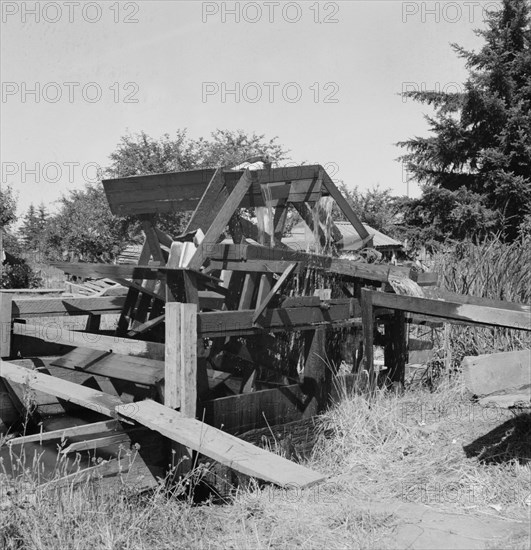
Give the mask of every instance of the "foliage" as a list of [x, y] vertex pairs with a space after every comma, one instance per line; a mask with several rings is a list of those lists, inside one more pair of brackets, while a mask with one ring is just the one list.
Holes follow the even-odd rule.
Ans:
[[[392, 236], [396, 233], [396, 225], [399, 220], [397, 205], [397, 198], [392, 195], [390, 189], [382, 189], [377, 185], [363, 192], [357, 186], [351, 189], [347, 188], [345, 184], [341, 183], [339, 188], [361, 221], [369, 225], [373, 228], [386, 234]], [[336, 208], [336, 215], [342, 218], [342, 214]]]
[[[531, 212], [531, 34], [529, 7], [526, 0], [504, 0], [502, 9], [487, 16], [486, 29], [475, 32], [486, 41], [479, 52], [468, 51], [457, 45], [452, 45], [455, 52], [466, 60], [469, 76], [461, 93], [452, 93], [425, 91], [405, 92], [405, 96], [435, 108], [435, 116], [425, 116], [432, 134], [429, 138], [417, 137], [397, 144], [407, 149], [408, 153], [400, 157], [413, 177], [424, 186], [422, 198], [405, 205], [405, 221], [410, 227], [419, 227], [419, 234], [426, 230], [438, 241], [444, 241], [446, 236], [455, 239], [466, 237], [479, 238], [492, 230], [500, 231], [503, 238], [509, 241], [516, 239], [521, 226]], [[449, 204], [452, 212], [444, 214], [450, 225], [444, 227], [438, 216]], [[434, 221], [438, 230], [429, 227]]]
[[26, 214], [22, 225], [19, 231], [27, 250], [39, 251], [43, 250], [45, 232], [46, 232], [48, 221], [48, 215], [45, 207], [42, 202], [36, 210], [33, 204], [31, 204]]
[[12, 222], [16, 220], [16, 198], [13, 190], [11, 186], [8, 186], [3, 189], [0, 188], [0, 228], [5, 228], [9, 226]]
[[52, 258], [65, 259], [67, 254], [88, 261], [110, 261], [135, 237], [130, 232], [130, 225], [127, 220], [112, 215], [108, 206], [102, 186], [87, 184], [84, 189], [70, 191], [68, 195], [61, 198], [60, 211], [49, 220], [46, 237], [48, 255]]
[[2, 267], [0, 278], [0, 288], [9, 289], [19, 289], [38, 288], [42, 286], [42, 279], [35, 274], [31, 267], [27, 264], [25, 260], [21, 260], [17, 263], [12, 264], [6, 262]]

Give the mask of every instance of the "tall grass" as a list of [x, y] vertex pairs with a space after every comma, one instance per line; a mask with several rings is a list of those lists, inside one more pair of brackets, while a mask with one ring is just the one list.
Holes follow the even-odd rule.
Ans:
[[[527, 238], [507, 244], [495, 239], [479, 244], [465, 242], [443, 250], [434, 256], [432, 270], [439, 273], [442, 287], [450, 291], [482, 298], [487, 298], [525, 304], [531, 304], [531, 239]], [[523, 331], [499, 328], [483, 328], [452, 325], [449, 331], [453, 365], [457, 367], [465, 355], [476, 355], [531, 348], [531, 333]]]

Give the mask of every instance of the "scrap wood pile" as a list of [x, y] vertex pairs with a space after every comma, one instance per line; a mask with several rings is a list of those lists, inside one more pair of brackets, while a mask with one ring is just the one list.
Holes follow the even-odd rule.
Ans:
[[[2, 293], [2, 325], [9, 328], [2, 339], [0, 378], [1, 418], [6, 425], [20, 415], [26, 415], [38, 433], [11, 439], [11, 449], [38, 443], [53, 455], [61, 441], [61, 454], [86, 456], [85, 469], [78, 473], [80, 461], [72, 461], [71, 476], [130, 474], [127, 480], [140, 488], [152, 487], [165, 472], [171, 456], [203, 455], [233, 470], [283, 486], [294, 484], [301, 488], [323, 480], [324, 476], [236, 437], [252, 431], [311, 418], [326, 407], [333, 395], [333, 377], [342, 358], [332, 334], [350, 335], [347, 363], [352, 365], [351, 381], [363, 371], [370, 389], [378, 383], [402, 384], [408, 355], [407, 323], [459, 322], [529, 329], [529, 307], [450, 294], [429, 286], [437, 280], [431, 275], [404, 267], [338, 258], [342, 236], [330, 218], [322, 219], [316, 206], [322, 199], [333, 200], [358, 233], [362, 247], [371, 247], [371, 237], [321, 165], [275, 168], [267, 165], [257, 170], [212, 169], [104, 180], [105, 192], [113, 214], [139, 216], [146, 237], [137, 264], [55, 264], [66, 273], [84, 279], [104, 279], [127, 288], [127, 295], [97, 295], [78, 298], [14, 299]], [[290, 249], [281, 241], [290, 207], [297, 211], [329, 254], [312, 254]], [[184, 234], [171, 237], [156, 226], [156, 214], [193, 211]], [[33, 324], [32, 317], [89, 316], [85, 331], [70, 330], [57, 323]], [[374, 345], [384, 347], [385, 377], [379, 377], [374, 367]], [[100, 317], [111, 314], [120, 316], [114, 331], [104, 330]], [[26, 391], [31, 391], [37, 406], [28, 409]], [[105, 459], [94, 467], [88, 460], [92, 455]], [[256, 223], [243, 213], [254, 208]], [[179, 473], [185, 473], [187, 461], [178, 464]]]

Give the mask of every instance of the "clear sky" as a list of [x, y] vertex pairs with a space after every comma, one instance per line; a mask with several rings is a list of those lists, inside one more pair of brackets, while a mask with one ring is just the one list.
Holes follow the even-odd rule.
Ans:
[[[403, 195], [408, 191], [401, 165], [395, 160], [401, 151], [393, 143], [428, 132], [422, 114], [427, 109], [397, 96], [404, 88], [453, 89], [467, 77], [463, 62], [450, 50], [451, 41], [476, 50], [482, 43], [472, 30], [483, 26], [483, 6], [496, 7], [496, 2], [404, 2], [400, 1], [276, 2], [144, 1], [128, 2], [2, 2], [1, 43], [1, 140], [2, 186], [11, 183], [19, 195], [19, 213], [42, 201], [53, 211], [57, 199], [68, 190], [96, 179], [96, 166], [104, 166], [123, 133], [144, 131], [155, 137], [187, 127], [190, 137], [208, 136], [214, 129], [243, 129], [277, 137], [290, 151], [292, 161], [324, 164], [336, 178], [365, 189], [377, 184]], [[419, 193], [415, 185], [410, 185], [409, 194]], [[239, 97], [232, 93], [239, 85]]]

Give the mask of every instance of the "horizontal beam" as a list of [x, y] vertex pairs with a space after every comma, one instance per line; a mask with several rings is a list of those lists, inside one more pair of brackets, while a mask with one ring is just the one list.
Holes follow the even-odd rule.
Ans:
[[[135, 215], [162, 212], [171, 212], [195, 210], [215, 172], [215, 169], [203, 169], [182, 172], [136, 176], [102, 181], [111, 212], [116, 215]], [[287, 200], [291, 202], [317, 201], [321, 195], [321, 186], [318, 180], [319, 164], [293, 167], [274, 168], [252, 171], [253, 184], [242, 202], [243, 207], [265, 206], [260, 184], [268, 184], [272, 204]], [[231, 193], [244, 171], [236, 171], [224, 171], [225, 184], [228, 192]]]
[[108, 420], [104, 421], [66, 428], [25, 436], [13, 438], [7, 441], [8, 445], [24, 445], [30, 443], [39, 443], [47, 441], [59, 439], [60, 440], [75, 437], [92, 435], [115, 431], [122, 430], [122, 424], [117, 420]]
[[35, 317], [46, 317], [72, 315], [87, 315], [91, 314], [98, 315], [119, 313], [122, 309], [126, 298], [122, 296], [110, 296], [108, 297], [58, 298], [13, 298], [12, 315], [12, 319], [19, 318], [23, 319]]
[[521, 311], [499, 307], [490, 307], [482, 305], [464, 304], [457, 302], [414, 297], [366, 290], [362, 288], [362, 293], [366, 294], [372, 302], [373, 306], [400, 310], [435, 317], [466, 322], [472, 324], [503, 327], [531, 331], [531, 314], [526, 311]]
[[111, 336], [67, 330], [58, 323], [48, 323], [44, 325], [39, 325], [14, 323], [13, 328], [13, 334], [35, 338], [45, 341], [75, 347], [82, 347], [105, 351], [111, 351], [118, 354], [142, 357], [158, 360], [164, 360], [164, 344]]
[[265, 330], [271, 332], [295, 330], [307, 330], [321, 326], [330, 326], [347, 321], [357, 322], [359, 307], [357, 300], [350, 300], [346, 299], [334, 304], [329, 304], [322, 307], [315, 306], [292, 308], [275, 308], [263, 310], [260, 320], [261, 327], [254, 327], [253, 322], [254, 310], [242, 310], [198, 313], [198, 335], [202, 337], [208, 337], [257, 334]]

